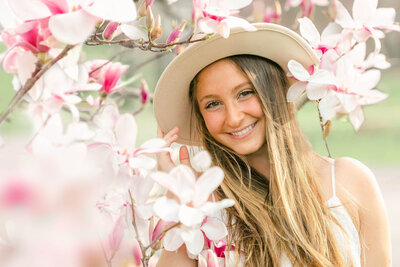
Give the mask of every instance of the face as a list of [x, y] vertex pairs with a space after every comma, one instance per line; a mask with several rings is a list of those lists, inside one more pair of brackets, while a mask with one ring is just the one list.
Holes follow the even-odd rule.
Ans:
[[260, 101], [251, 82], [242, 72], [236, 64], [229, 60], [220, 60], [203, 69], [199, 75], [196, 90], [196, 98], [198, 102], [200, 110], [208, 130], [214, 139], [233, 150], [240, 155], [249, 155], [259, 150], [265, 143], [266, 136], [265, 131], [265, 120]]

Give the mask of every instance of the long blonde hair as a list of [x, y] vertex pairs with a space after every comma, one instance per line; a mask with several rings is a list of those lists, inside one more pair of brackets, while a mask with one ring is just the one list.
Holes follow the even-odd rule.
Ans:
[[200, 112], [196, 97], [197, 75], [192, 81], [189, 94], [197, 121], [197, 130], [203, 133], [203, 144], [206, 150], [210, 152], [213, 162], [224, 170], [225, 174], [224, 182], [217, 191], [217, 197], [222, 198], [234, 199], [237, 205], [227, 210], [229, 235], [227, 244], [234, 244], [237, 249], [245, 253], [245, 266], [280, 266], [284, 254], [291, 261], [293, 266], [349, 266], [332, 231], [332, 223], [338, 224], [325, 204], [316, 182], [313, 164], [314, 153], [307, 139], [300, 128], [295, 117], [295, 108], [292, 103], [287, 103], [286, 96], [288, 81], [284, 72], [277, 64], [267, 59], [250, 55], [238, 55], [226, 58], [234, 62], [251, 81], [262, 105], [266, 123], [266, 142], [270, 167], [269, 179], [260, 174], [247, 163], [245, 158], [235, 153], [232, 149], [217, 142], [209, 133]]

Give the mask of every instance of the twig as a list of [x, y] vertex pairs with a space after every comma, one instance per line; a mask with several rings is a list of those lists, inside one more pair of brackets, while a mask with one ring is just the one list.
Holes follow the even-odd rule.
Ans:
[[12, 99], [7, 108], [0, 116], [0, 124], [4, 121], [13, 110], [23, 97], [35, 84], [43, 75], [43, 74], [61, 59], [66, 56], [69, 51], [75, 46], [73, 45], [67, 45], [58, 56], [45, 65], [43, 67], [39, 66], [37, 68], [33, 73], [31, 77], [26, 82], [17, 92]]
[[325, 125], [324, 127], [322, 116], [318, 105], [318, 101], [317, 103], [317, 107], [320, 123], [321, 128], [324, 142], [328, 153], [328, 155], [331, 159], [332, 158], [329, 147], [327, 141], [327, 139], [324, 134], [325, 130]]
[[42, 124], [41, 126], [36, 133], [35, 133], [27, 144], [26, 147], [29, 147], [32, 143], [42, 130], [47, 124], [49, 120], [52, 116], [53, 115], [48, 114], [46, 119], [45, 120]]
[[142, 252], [142, 263], [144, 267], [147, 267], [147, 264], [145, 260], [146, 256], [145, 251], [146, 253], [146, 251], [139, 237], [139, 232], [137, 226], [135, 215], [134, 203], [134, 199], [133, 198], [130, 190], [128, 190], [131, 202], [132, 216], [132, 222], [134, 229], [136, 233], [136, 238], [139, 244], [139, 246]]
[[168, 227], [161, 232], [149, 245], [145, 247], [146, 250], [151, 247], [158, 242], [159, 242], [159, 238], [164, 235], [165, 235], [165, 233], [174, 228], [182, 224], [180, 223], [182, 222], [177, 222], [179, 223], [176, 223]]

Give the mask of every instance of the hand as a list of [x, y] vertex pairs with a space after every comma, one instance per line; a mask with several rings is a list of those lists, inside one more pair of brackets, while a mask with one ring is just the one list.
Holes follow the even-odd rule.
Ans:
[[[169, 152], [164, 152], [160, 153], [157, 153], [158, 170], [166, 172], [168, 172], [175, 167], [175, 165], [171, 158], [171, 156]], [[161, 130], [159, 126], [158, 127], [157, 132], [157, 136], [164, 139], [166, 143], [166, 147], [170, 147], [172, 143], [176, 141], [178, 138], [179, 127], [175, 127], [166, 134]]]
[[[161, 153], [157, 154], [158, 165], [158, 169], [161, 171], [168, 172], [175, 167], [175, 165], [171, 158], [171, 156], [169, 152], [165, 152]], [[157, 136], [164, 139], [166, 143], [166, 147], [168, 147], [174, 142], [178, 139], [179, 127], [176, 126], [166, 134], [158, 127], [158, 131]], [[186, 146], [181, 146], [179, 152], [179, 160], [181, 164], [184, 164], [190, 167], [191, 167], [190, 162], [188, 150]]]

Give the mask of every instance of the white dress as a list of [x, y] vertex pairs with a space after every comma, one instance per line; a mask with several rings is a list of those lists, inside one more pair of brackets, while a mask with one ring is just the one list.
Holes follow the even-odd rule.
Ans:
[[[340, 199], [336, 195], [335, 181], [334, 160], [331, 160], [331, 176], [333, 192], [333, 196], [326, 202], [327, 206], [330, 207], [331, 212], [338, 222], [346, 232], [346, 234], [339, 226], [332, 222], [333, 230], [342, 252], [348, 262], [350, 267], [351, 258], [356, 267], [361, 266], [361, 247], [358, 232], [350, 216], [343, 205]], [[292, 264], [287, 257], [283, 254], [281, 261], [281, 267], [292, 267]], [[244, 266], [242, 256], [240, 266]], [[227, 265], [225, 261], [225, 266], [227, 267], [231, 265], [236, 266], [231, 264]], [[230, 255], [232, 260], [233, 260], [234, 255]]]

